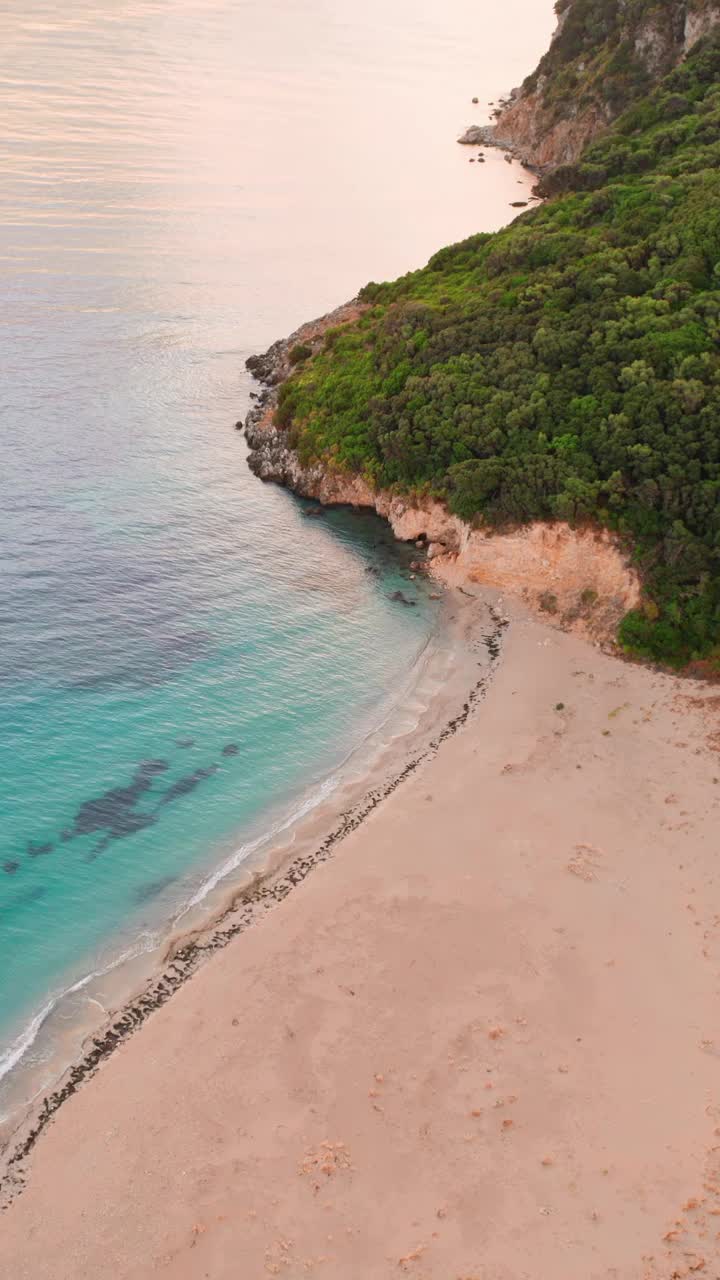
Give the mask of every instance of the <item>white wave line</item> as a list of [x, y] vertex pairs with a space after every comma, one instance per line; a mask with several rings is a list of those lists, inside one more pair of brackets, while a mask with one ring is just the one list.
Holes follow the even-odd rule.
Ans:
[[[203, 901], [215, 887], [252, 854], [286, 831], [314, 809], [339, 785], [341, 771], [359, 753], [369, 740], [382, 730], [400, 705], [408, 690], [417, 681], [419, 669], [427, 658], [434, 636], [434, 630], [425, 640], [398, 697], [391, 702], [382, 718], [368, 730], [361, 741], [352, 747], [336, 769], [287, 816], [257, 838], [239, 847], [206, 879], [171, 923], [176, 926], [188, 912]], [[144, 942], [129, 949], [100, 969], [93, 970], [67, 987], [54, 994], [29, 1022], [23, 1030], [0, 1056], [0, 1082], [20, 1063], [34, 1043], [46, 1020], [63, 999], [78, 992], [95, 979], [104, 976], [129, 960], [153, 950], [160, 945], [161, 936], [144, 934]]]
[[127, 950], [103, 967], [93, 970], [65, 988], [54, 994], [32, 1019], [18, 1036], [0, 1056], [0, 1082], [19, 1063], [34, 1043], [44, 1023], [60, 1002], [67, 997], [80, 991], [95, 979], [104, 976], [125, 962], [149, 951], [158, 945], [158, 939], [146, 934], [142, 942]]

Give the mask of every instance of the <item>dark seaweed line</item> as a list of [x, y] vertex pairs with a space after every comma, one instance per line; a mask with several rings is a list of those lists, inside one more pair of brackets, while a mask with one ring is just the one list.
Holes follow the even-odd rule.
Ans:
[[[490, 663], [485, 673], [471, 688], [461, 710], [419, 754], [408, 761], [402, 770], [383, 785], [367, 792], [362, 801], [342, 815], [337, 826], [312, 853], [295, 859], [278, 879], [254, 885], [246, 893], [242, 908], [234, 901], [219, 918], [209, 938], [190, 940], [178, 948], [164, 970], [143, 993], [126, 1005], [110, 1027], [92, 1040], [92, 1045], [70, 1072], [64, 1083], [45, 1098], [33, 1126], [8, 1158], [0, 1180], [0, 1211], [5, 1211], [26, 1186], [27, 1176], [23, 1163], [60, 1107], [94, 1075], [103, 1061], [140, 1028], [151, 1014], [163, 1006], [184, 982], [188, 980], [206, 958], [221, 949], [284, 898], [309, 875], [313, 868], [328, 859], [336, 846], [352, 832], [423, 763], [436, 755], [442, 744], [462, 727], [485, 695], [501, 654], [502, 634], [509, 623], [490, 606], [493, 628], [481, 637], [490, 657]], [[232, 916], [232, 920], [222, 929], [222, 923]]]

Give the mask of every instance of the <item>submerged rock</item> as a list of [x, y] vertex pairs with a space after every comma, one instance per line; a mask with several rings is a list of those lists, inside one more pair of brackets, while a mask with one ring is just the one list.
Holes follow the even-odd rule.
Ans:
[[223, 747], [221, 754], [225, 757], [231, 757], [237, 755], [239, 752], [239, 745], [235, 743], [229, 743]]
[[170, 786], [166, 792], [159, 798], [158, 807], [171, 802], [191, 792], [204, 780], [212, 776], [216, 771], [218, 766], [214, 764], [206, 768], [199, 768], [194, 773], [182, 777]]
[[141, 761], [138, 767], [137, 774], [146, 778], [151, 778], [169, 769], [169, 762], [162, 759], [148, 759], [150, 760]]
[[84, 802], [76, 812], [73, 828], [62, 833], [63, 840], [69, 840], [103, 830], [107, 833], [94, 852], [102, 851], [111, 840], [122, 838], [135, 833], [155, 820], [151, 814], [137, 813], [136, 806], [139, 800], [151, 789], [154, 779], [169, 768], [168, 761], [161, 759], [146, 759], [138, 765], [129, 784], [110, 789], [101, 795]]
[[108, 828], [107, 833], [103, 836], [89, 853], [85, 855], [85, 862], [95, 861], [113, 841], [124, 839], [135, 834], [156, 822], [155, 813], [144, 813], [129, 809], [117, 816], [112, 826]]
[[26, 849], [27, 856], [33, 858], [46, 855], [52, 852], [54, 846], [51, 842], [37, 843], [29, 840]]

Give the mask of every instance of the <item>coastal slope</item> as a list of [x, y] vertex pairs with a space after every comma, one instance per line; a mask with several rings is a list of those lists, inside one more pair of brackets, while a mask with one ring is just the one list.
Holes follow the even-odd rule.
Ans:
[[[256, 473], [331, 501], [372, 494], [385, 506], [389, 495], [416, 509], [440, 502], [474, 534], [508, 533], [542, 523], [573, 530], [602, 530], [617, 552], [631, 558], [642, 583], [642, 602], [631, 588], [617, 597], [617, 638], [626, 652], [678, 667], [702, 660], [714, 672], [720, 659], [720, 519], [717, 424], [720, 406], [717, 328], [720, 317], [720, 37], [716, 25], [675, 70], [658, 81], [573, 163], [556, 167], [542, 181], [548, 200], [493, 235], [480, 234], [441, 250], [422, 269], [387, 284], [368, 283], [360, 292], [358, 316], [293, 349], [291, 367], [261, 419], [251, 415], [247, 432]], [[559, 611], [572, 617], [578, 602], [569, 599]], [[580, 594], [600, 593], [589, 579]]]
[[542, 173], [561, 165], [574, 163], [590, 141], [609, 126], [623, 110], [647, 93], [660, 78], [671, 71], [720, 21], [720, 6], [716, 0], [627, 0], [622, 5], [615, 0], [557, 0], [558, 25], [550, 47], [537, 66], [499, 111], [492, 132], [497, 144], [509, 147], [521, 160]]
[[509, 592], [545, 618], [612, 649], [617, 628], [623, 616], [640, 602], [642, 584], [621, 541], [604, 530], [572, 527], [566, 522], [534, 522], [521, 529], [503, 532], [479, 529], [449, 512], [446, 505], [427, 494], [398, 495], [372, 485], [363, 475], [319, 461], [302, 462], [276, 418], [279, 393], [294, 369], [291, 353], [304, 352], [304, 360], [322, 351], [328, 334], [356, 321], [369, 309], [356, 298], [326, 316], [306, 324], [285, 340], [278, 340], [267, 352], [247, 362], [264, 389], [242, 425], [249, 446], [248, 465], [260, 479], [281, 484], [326, 506], [345, 505], [373, 510], [388, 522], [398, 540], [415, 543], [427, 559], [416, 564], [447, 585], [480, 584]]
[[54, 1104], [40, 1104], [1, 1172], [0, 1274], [19, 1280], [151, 1280], [225, 1280], [268, 1276], [432, 1280], [683, 1280], [720, 1274], [720, 1106], [716, 993], [720, 976], [720, 879], [717, 868], [720, 702], [708, 685], [617, 660], [573, 634], [540, 623], [499, 586], [598, 639], [598, 594], [630, 613], [635, 650], [677, 661], [712, 652], [718, 638], [717, 503], [715, 214], [719, 48], [709, 41], [574, 166], [554, 169], [558, 198], [504, 232], [441, 251], [423, 272], [377, 287], [253, 362], [266, 387], [247, 423], [253, 470], [321, 501], [375, 506], [402, 538], [416, 540], [446, 586], [447, 627], [457, 627], [459, 666], [469, 679], [455, 707], [444, 690], [427, 749], [399, 772], [370, 778], [359, 821], [343, 815], [341, 841], [319, 814], [262, 889], [264, 924], [252, 912], [220, 950], [200, 934], [182, 949], [207, 958], [191, 972], [170, 957], [168, 991], [145, 1015], [132, 1005], [114, 1016], [126, 1028]]
[[139, 1280], [287, 1276], [447, 1279], [659, 1280], [718, 1272], [720, 1192], [716, 993], [720, 969], [720, 883], [717, 872], [717, 709], [704, 688], [615, 662], [575, 639], [519, 617], [512, 620], [498, 671], [481, 708], [302, 885], [207, 964], [61, 1108], [27, 1163], [27, 1187], [2, 1217], [0, 1272], [17, 1280]]

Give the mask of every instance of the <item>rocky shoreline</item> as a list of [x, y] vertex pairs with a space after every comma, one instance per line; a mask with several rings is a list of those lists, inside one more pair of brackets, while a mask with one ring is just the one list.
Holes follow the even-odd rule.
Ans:
[[531, 151], [516, 142], [509, 136], [503, 136], [499, 133], [496, 125], [470, 125], [457, 140], [459, 144], [477, 147], [490, 147], [502, 151], [506, 160], [510, 163], [514, 158], [526, 169], [540, 177], [552, 167], [551, 165], [541, 165], [537, 163]]
[[445, 585], [477, 584], [502, 590], [520, 599], [544, 621], [582, 635], [612, 652], [616, 649], [614, 638], [621, 617], [641, 600], [641, 583], [622, 543], [604, 528], [574, 528], [563, 522], [537, 522], [504, 533], [472, 527], [455, 516], [439, 501], [374, 489], [361, 474], [343, 472], [321, 462], [303, 465], [274, 416], [280, 387], [293, 370], [291, 352], [299, 343], [309, 349], [308, 359], [318, 350], [328, 329], [356, 320], [366, 307], [356, 298], [324, 316], [301, 327], [287, 338], [276, 341], [264, 354], [251, 357], [246, 365], [263, 387], [244, 421], [235, 425], [244, 431], [249, 448], [248, 466], [260, 480], [276, 483], [326, 506], [341, 505], [371, 509], [388, 521], [398, 540], [420, 543], [426, 551], [430, 572]]
[[[496, 147], [542, 178], [559, 167], [576, 163], [586, 146], [613, 123], [620, 111], [633, 100], [633, 93], [624, 94], [620, 71], [611, 72], [604, 78], [593, 62], [602, 46], [602, 35], [589, 36], [581, 15], [576, 19], [570, 4], [562, 6], [550, 48], [533, 75], [498, 103], [492, 125], [471, 125], [457, 141], [462, 144]], [[673, 6], [648, 3], [644, 6], [618, 6], [618, 27], [614, 34], [618, 48], [624, 41], [625, 53], [635, 59], [635, 74], [656, 79], [678, 65], [700, 39], [708, 35], [720, 21], [720, 6], [716, 0], [681, 0]], [[576, 88], [566, 91], [560, 105], [548, 91], [557, 86], [560, 70]], [[565, 32], [569, 20], [574, 33]]]

